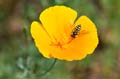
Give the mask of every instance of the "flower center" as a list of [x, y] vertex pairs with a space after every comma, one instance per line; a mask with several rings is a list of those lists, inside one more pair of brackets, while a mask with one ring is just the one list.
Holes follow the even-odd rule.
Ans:
[[[60, 33], [56, 32], [54, 38], [55, 41], [50, 44], [50, 45], [55, 46], [59, 46], [57, 47], [63, 48], [63, 46], [70, 43], [70, 41], [71, 43], [73, 39], [74, 40], [76, 38], [80, 31], [81, 27], [81, 25], [77, 25], [76, 27], [72, 29], [73, 28], [66, 28], [65, 30], [65, 27], [63, 32], [58, 32]], [[73, 25], [72, 24], [72, 26], [73, 26]]]

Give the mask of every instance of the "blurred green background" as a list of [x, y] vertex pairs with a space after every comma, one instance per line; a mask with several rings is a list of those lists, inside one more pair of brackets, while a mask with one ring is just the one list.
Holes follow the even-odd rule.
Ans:
[[[120, 79], [120, 35], [119, 37], [120, 31], [120, 0], [0, 0], [0, 79]], [[29, 29], [30, 29], [30, 25], [33, 20], [38, 20], [39, 15], [41, 11], [42, 11], [46, 8], [55, 5], [65, 5], [70, 7], [76, 10], [77, 11], [79, 16], [84, 15], [86, 15], [94, 21], [98, 29], [99, 37], [100, 42], [94, 53], [94, 54], [88, 56], [84, 59], [79, 61], [74, 61], [70, 62], [57, 60], [57, 62], [52, 66], [55, 60], [53, 59], [46, 59], [42, 57], [36, 47], [31, 37]], [[48, 71], [48, 73], [44, 75], [43, 74]]]

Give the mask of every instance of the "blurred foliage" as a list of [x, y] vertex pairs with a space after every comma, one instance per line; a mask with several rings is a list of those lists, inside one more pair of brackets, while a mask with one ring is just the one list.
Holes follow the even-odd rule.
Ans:
[[[120, 17], [120, 0], [0, 0], [0, 79], [120, 79], [120, 40], [119, 36], [120, 30], [119, 32], [120, 26], [119, 28], [120, 22], [119, 23]], [[86, 15], [92, 19], [95, 23], [98, 29], [100, 42], [99, 45], [94, 54], [88, 56], [84, 59], [80, 61], [71, 61], [73, 62], [61, 61], [57, 60], [56, 64], [54, 59], [46, 59], [42, 57], [36, 47], [31, 37], [29, 29], [30, 29], [30, 25], [33, 20], [35, 20], [39, 21], [38, 17], [39, 17], [40, 12], [46, 8], [54, 5], [65, 5], [70, 7], [74, 9], [78, 12], [78, 16], [85, 15]], [[45, 72], [48, 71], [47, 73]]]

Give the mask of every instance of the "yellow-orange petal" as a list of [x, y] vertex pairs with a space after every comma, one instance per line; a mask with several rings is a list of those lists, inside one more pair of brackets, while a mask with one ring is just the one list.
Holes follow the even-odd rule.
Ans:
[[64, 6], [54, 6], [52, 7], [51, 7], [47, 9], [46, 9], [41, 13], [39, 19], [40, 17], [40, 22], [41, 20], [42, 24], [47, 31], [50, 35], [52, 37], [56, 39], [56, 40], [62, 42], [60, 43], [65, 43], [69, 41], [68, 36], [68, 34], [67, 34], [69, 30], [68, 29], [67, 33], [65, 33], [66, 27], [69, 29], [74, 24], [74, 20], [75, 20], [77, 15], [76, 11], [75, 11], [72, 9], [68, 7]]
[[92, 54], [96, 47], [97, 47], [98, 43], [98, 36], [96, 27], [94, 23], [86, 16], [82, 16], [76, 21], [75, 25], [81, 25], [81, 29], [80, 33], [77, 38], [73, 44], [75, 44], [72, 46], [75, 46], [79, 44], [79, 50], [81, 50], [81, 53]]
[[44, 56], [48, 58], [49, 58], [50, 53], [50, 49], [51, 49], [49, 46], [50, 42], [51, 44], [51, 39], [50, 38], [42, 27], [42, 26], [39, 22], [35, 21], [33, 21], [31, 25], [31, 34], [34, 40], [36, 45], [39, 50], [43, 55]]

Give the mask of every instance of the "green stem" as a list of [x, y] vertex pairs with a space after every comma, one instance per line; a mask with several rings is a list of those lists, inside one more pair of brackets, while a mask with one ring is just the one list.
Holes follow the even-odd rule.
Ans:
[[42, 75], [42, 76], [45, 75], [50, 71], [51, 71], [55, 64], [57, 60], [58, 59], [54, 59], [54, 60], [52, 64], [49, 68], [49, 69], [46, 70]]

